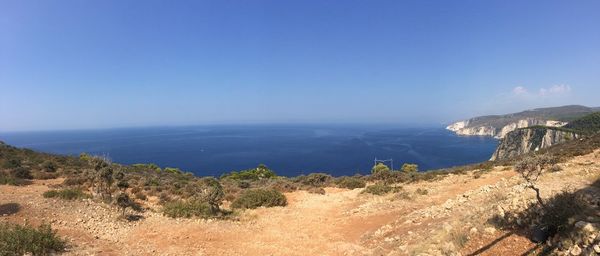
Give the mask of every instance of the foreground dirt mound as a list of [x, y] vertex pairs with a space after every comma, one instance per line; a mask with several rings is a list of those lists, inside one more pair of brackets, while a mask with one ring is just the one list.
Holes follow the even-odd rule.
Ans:
[[[510, 168], [497, 168], [475, 178], [472, 174], [447, 176], [442, 180], [405, 185], [400, 192], [383, 196], [361, 194], [362, 189], [351, 190], [327, 188], [325, 196], [301, 191], [286, 194], [290, 205], [286, 207], [264, 208], [244, 211], [236, 221], [166, 218], [160, 212], [145, 211], [136, 222], [119, 219], [119, 210], [90, 200], [72, 201], [45, 198], [41, 195], [53, 184], [59, 184], [63, 180], [36, 181], [27, 187], [0, 186], [0, 210], [0, 221], [37, 224], [44, 222], [51, 223], [63, 237], [68, 238], [71, 246], [66, 255], [420, 255], [468, 255], [474, 253], [484, 255], [519, 255], [536, 250], [536, 246], [525, 235], [501, 230], [487, 223], [490, 217], [506, 210], [522, 208], [534, 198], [534, 194], [523, 187], [520, 177]], [[563, 171], [545, 175], [540, 182], [543, 197], [547, 198], [566, 188], [578, 190], [588, 187], [600, 177], [600, 151], [562, 163]]]

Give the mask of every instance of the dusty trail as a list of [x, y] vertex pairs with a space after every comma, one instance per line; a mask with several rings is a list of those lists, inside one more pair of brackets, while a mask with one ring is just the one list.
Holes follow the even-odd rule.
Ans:
[[[313, 194], [301, 191], [286, 194], [289, 202], [288, 207], [266, 208], [244, 211], [238, 221], [217, 221], [194, 219], [172, 219], [164, 217], [158, 212], [146, 212], [143, 219], [132, 224], [118, 219], [118, 210], [90, 201], [69, 202], [43, 198], [42, 193], [47, 190], [49, 185], [62, 183], [61, 180], [36, 181], [32, 185], [20, 187], [0, 186], [0, 203], [17, 202], [23, 206], [18, 213], [0, 217], [1, 221], [38, 224], [44, 221], [52, 224], [60, 234], [70, 238], [73, 246], [67, 254], [78, 255], [283, 255], [360, 255], [383, 254], [402, 255], [427, 249], [418, 248], [418, 244], [433, 238], [450, 223], [462, 225], [469, 211], [476, 210], [496, 193], [509, 191], [519, 180], [514, 171], [497, 169], [475, 180], [471, 175], [451, 175], [441, 180], [407, 185], [402, 189], [412, 195], [412, 200], [400, 199], [395, 195], [377, 196], [361, 194], [361, 189], [350, 190], [327, 187], [325, 195]], [[572, 164], [573, 168], [559, 177], [560, 183], [551, 177], [546, 179], [547, 187], [559, 190], [567, 183], [571, 186], [584, 186], [587, 181], [572, 173], [582, 172], [575, 162], [585, 160], [575, 159]], [[463, 250], [467, 254], [481, 247], [480, 245], [503, 235], [501, 232], [472, 240]], [[497, 245], [499, 249], [509, 246], [519, 246], [525, 250], [531, 247], [530, 241], [515, 236], [513, 243]], [[417, 195], [414, 191], [418, 188], [428, 188], [428, 195]], [[599, 161], [592, 156], [587, 156], [586, 160]]]

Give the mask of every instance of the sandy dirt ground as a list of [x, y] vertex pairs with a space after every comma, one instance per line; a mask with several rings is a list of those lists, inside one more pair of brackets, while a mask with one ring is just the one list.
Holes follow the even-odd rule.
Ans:
[[[65, 255], [403, 255], [450, 254], [455, 251], [465, 256], [477, 252], [483, 255], [519, 255], [536, 247], [526, 237], [500, 230], [495, 230], [485, 225], [485, 218], [496, 211], [496, 202], [501, 201], [530, 201], [535, 194], [520, 187], [521, 179], [512, 169], [498, 167], [476, 179], [472, 174], [446, 176], [442, 180], [404, 185], [402, 192], [383, 196], [361, 194], [362, 189], [349, 190], [327, 187], [325, 195], [313, 194], [301, 191], [286, 194], [289, 202], [287, 207], [261, 208], [240, 213], [239, 220], [172, 219], [165, 217], [157, 210], [144, 212], [141, 220], [132, 222], [119, 219], [119, 211], [115, 208], [89, 200], [77, 201], [66, 201], [42, 198], [42, 194], [52, 186], [61, 183], [61, 179], [38, 181], [26, 186], [0, 186], [0, 206], [16, 202], [21, 206], [16, 212], [8, 207], [0, 213], [0, 221], [36, 224], [44, 222], [51, 223], [58, 233], [69, 241], [69, 248]], [[563, 163], [564, 171], [545, 175], [539, 183], [545, 198], [566, 188], [576, 189], [588, 186], [600, 175], [600, 151]], [[468, 234], [468, 241], [461, 247], [451, 243], [453, 230]], [[427, 196], [415, 192], [417, 188], [427, 189]]]

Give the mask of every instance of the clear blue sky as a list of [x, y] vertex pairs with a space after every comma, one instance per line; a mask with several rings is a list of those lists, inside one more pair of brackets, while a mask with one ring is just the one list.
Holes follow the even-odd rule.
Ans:
[[600, 1], [363, 1], [328, 1], [324, 0], [274, 1], [108, 1], [0, 0], [0, 131], [123, 127], [130, 126], [228, 123], [441, 123], [477, 115], [518, 111], [526, 108], [572, 104], [600, 106]]

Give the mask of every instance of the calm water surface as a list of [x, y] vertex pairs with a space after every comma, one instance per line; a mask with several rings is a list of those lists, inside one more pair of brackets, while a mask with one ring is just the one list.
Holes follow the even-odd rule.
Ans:
[[113, 129], [99, 130], [0, 133], [0, 140], [18, 147], [24, 147], [45, 152], [69, 155], [78, 155], [83, 152], [107, 155], [116, 162], [125, 164], [142, 163], [155, 163], [162, 167], [177, 167], [187, 171], [191, 171], [198, 175], [219, 175], [224, 172], [254, 167], [260, 163], [264, 163], [280, 175], [292, 176], [313, 172], [326, 172], [336, 176], [360, 173], [368, 173], [373, 164], [373, 159], [393, 159], [396, 168], [406, 162], [418, 164], [422, 170], [443, 168], [488, 160], [497, 145], [497, 140], [487, 137], [465, 137], [457, 136], [441, 127], [413, 128], [399, 127], [300, 125], [248, 125], [246, 126], [211, 126]]

